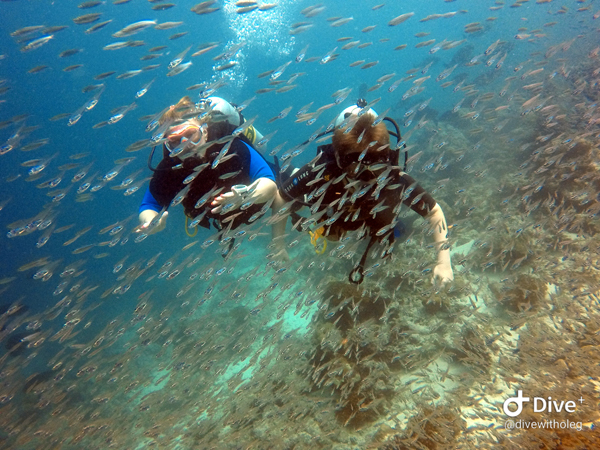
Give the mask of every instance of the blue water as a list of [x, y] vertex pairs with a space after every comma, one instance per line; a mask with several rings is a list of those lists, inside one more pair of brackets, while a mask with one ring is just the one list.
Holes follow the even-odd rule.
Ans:
[[[186, 95], [197, 101], [199, 90], [187, 91], [190, 85], [222, 79], [228, 83], [214, 94], [236, 103], [257, 96], [243, 113], [264, 136], [277, 130], [265, 153], [285, 142], [280, 156], [328, 125], [342, 109], [353, 104], [362, 93], [368, 101], [381, 97], [374, 109], [397, 120], [411, 149], [409, 155], [426, 152], [408, 171], [431, 191], [445, 178], [449, 187], [434, 196], [443, 203], [449, 224], [468, 222], [468, 207], [487, 208], [488, 217], [497, 208], [484, 202], [498, 190], [493, 178], [476, 179], [464, 166], [510, 173], [517, 167], [498, 167], [487, 162], [496, 158], [499, 146], [513, 150], [523, 143], [528, 130], [512, 131], [528, 124], [519, 121], [520, 105], [534, 95], [519, 88], [525, 83], [561, 83], [548, 77], [563, 66], [574, 71], [597, 44], [597, 23], [593, 18], [598, 2], [567, 2], [568, 12], [558, 15], [559, 3], [524, 2], [518, 7], [489, 11], [494, 2], [391, 0], [375, 11], [376, 3], [356, 0], [323, 3], [325, 10], [313, 18], [306, 18], [299, 12], [312, 4], [306, 1], [281, 0], [272, 10], [238, 14], [231, 2], [217, 2], [221, 10], [204, 16], [189, 12], [194, 3], [181, 1], [166, 11], [152, 11], [151, 6], [160, 4], [137, 0], [114, 6], [109, 0], [92, 9], [78, 9], [76, 1], [4, 1], [0, 5], [0, 48], [0, 86], [11, 88], [0, 96], [1, 122], [24, 113], [28, 118], [0, 129], [0, 145], [23, 125], [36, 127], [19, 146], [47, 137], [50, 143], [25, 154], [18, 147], [0, 157], [0, 202], [11, 199], [0, 212], [3, 233], [0, 237], [0, 278], [17, 277], [1, 287], [0, 305], [22, 304], [28, 308], [27, 320], [41, 320], [49, 338], [64, 325], [64, 315], [72, 308], [88, 311], [80, 326], [90, 322], [70, 343], [88, 343], [118, 317], [132, 336], [137, 325], [129, 323], [141, 295], [152, 290], [154, 321], [163, 309], [176, 320], [187, 315], [181, 301], [198, 302], [209, 286], [217, 293], [199, 306], [203, 324], [221, 320], [237, 307], [225, 301], [237, 286], [253, 309], [256, 296], [272, 283], [272, 272], [243, 281], [246, 274], [266, 272], [270, 228], [262, 227], [259, 232], [267, 234], [243, 245], [241, 252], [247, 256], [235, 263], [235, 272], [196, 283], [187, 294], [177, 296], [193, 272], [234, 266], [214, 253], [217, 243], [201, 254], [200, 243], [215, 238], [214, 230], [200, 229], [194, 239], [186, 236], [181, 206], [170, 212], [167, 230], [135, 245], [132, 230], [137, 224], [137, 212], [147, 184], [131, 197], [111, 188], [139, 169], [144, 169], [135, 181], [151, 175], [146, 165], [149, 148], [131, 154], [124, 151], [129, 144], [150, 137], [141, 118], [156, 113]], [[13, 238], [6, 237], [10, 223], [32, 218], [52, 202], [49, 191], [35, 186], [60, 174], [59, 166], [78, 161], [83, 167], [93, 161], [89, 174], [105, 175], [121, 157], [136, 157], [117, 177], [92, 196], [92, 201], [76, 202], [78, 184], [70, 181], [79, 168], [67, 170], [57, 190], [71, 186], [64, 200], [54, 204], [56, 228], [74, 224], [72, 228], [52, 236], [42, 248], [35, 247], [43, 231]], [[457, 83], [442, 89], [440, 83], [464, 79], [482, 93], [493, 93], [493, 108], [503, 104], [498, 94], [508, 84], [507, 97], [517, 95], [508, 118], [512, 120], [502, 133], [492, 135], [484, 118], [469, 122], [449, 113], [465, 92], [452, 92]], [[167, 30], [148, 29], [122, 40], [144, 40], [144, 46], [108, 51], [102, 47], [120, 40], [110, 35], [137, 20], [184, 21], [183, 25]], [[69, 25], [42, 47], [25, 53], [11, 32], [30, 25]], [[436, 134], [444, 123], [452, 123], [463, 136], [446, 144], [446, 171], [419, 170], [425, 161], [435, 159]], [[135, 261], [142, 265], [162, 251], [155, 265], [139, 276], [125, 294], [102, 296]], [[299, 72], [295, 88], [286, 93], [254, 93], [269, 86], [269, 77], [257, 76], [291, 61], [280, 80]], [[334, 101], [332, 94], [345, 87], [353, 90], [345, 101], [323, 112], [314, 124], [295, 123], [297, 109], [313, 101], [311, 111]], [[20, 369], [23, 377], [47, 370], [49, 360], [62, 349], [76, 351], [59, 342], [46, 342], [35, 358]], [[50, 121], [57, 114], [74, 112], [95, 94], [81, 89], [101, 82], [106, 87], [96, 106], [71, 127], [65, 119]], [[301, 245], [290, 249], [289, 273], [312, 260], [331, 268], [336, 259], [314, 256], [305, 235]], [[76, 283], [97, 288], [82, 300], [71, 294], [74, 303], [52, 321], [46, 314]], [[46, 282], [31, 279], [38, 268], [18, 272], [17, 268], [43, 257], [59, 262], [53, 276]], [[203, 257], [200, 263], [170, 281], [156, 278], [165, 262], [172, 261], [169, 271], [183, 263], [191, 251]], [[95, 247], [79, 255], [72, 250], [90, 244], [106, 243], [111, 237], [98, 231], [133, 215], [119, 236], [129, 241]], [[240, 41], [246, 43], [234, 58], [238, 65], [224, 72], [216, 72], [214, 57]], [[423, 93], [401, 100], [415, 79], [404, 81], [391, 93], [387, 87], [416, 68], [415, 78], [429, 76]], [[168, 62], [191, 44], [192, 48], [183, 61], [193, 61], [190, 69], [174, 77], [166, 77]], [[54, 294], [65, 266], [82, 259], [85, 272], [70, 280], [65, 292]], [[38, 180], [27, 181], [29, 167], [21, 166], [26, 161], [57, 154]], [[430, 53], [431, 46], [414, 48], [427, 39], [465, 41], [453, 49]], [[109, 119], [115, 109], [134, 102], [138, 105], [116, 124], [94, 129], [94, 125]], [[317, 294], [318, 272], [309, 281], [290, 277], [290, 292], [304, 288]], [[482, 242], [490, 237], [483, 226], [467, 236], [456, 235], [456, 240]], [[538, 65], [547, 49], [574, 39], [572, 46]], [[404, 128], [405, 113], [431, 98], [428, 108], [416, 114], [411, 125]], [[498, 39], [501, 44], [489, 55], [481, 56], [482, 65], [464, 66], [471, 58], [482, 53]], [[103, 13], [97, 22], [79, 25], [71, 20], [80, 14]], [[310, 161], [316, 154], [314, 145], [292, 161], [298, 167]], [[153, 64], [161, 66], [121, 81], [117, 75]], [[204, 55], [190, 58], [200, 44], [215, 41], [220, 45]], [[289, 27], [304, 20], [314, 25], [305, 32], [291, 36]], [[140, 61], [151, 47], [167, 45], [158, 59]], [[395, 28], [386, 24], [393, 18], [408, 11], [416, 14]], [[372, 46], [342, 50], [344, 36]], [[544, 66], [542, 77], [521, 82], [522, 73]], [[484, 64], [494, 54], [507, 56], [501, 69]], [[344, 26], [332, 27], [326, 19], [337, 16], [354, 18]], [[62, 244], [88, 225], [94, 227], [68, 247]], [[85, 34], [86, 28], [110, 18], [112, 22], [95, 33]], [[468, 184], [471, 197], [462, 203], [455, 192]], [[457, 67], [447, 79], [437, 83], [434, 78], [456, 63]], [[464, 33], [465, 24], [481, 22], [482, 32]], [[156, 79], [143, 98], [135, 99], [136, 92], [152, 79]], [[427, 15], [454, 12], [455, 16], [420, 22]], [[378, 90], [368, 91], [381, 76], [394, 73]], [[59, 59], [58, 54], [73, 47], [83, 50], [74, 56]], [[379, 63], [371, 68], [349, 67], [356, 60]], [[285, 119], [267, 122], [289, 106], [293, 109]], [[429, 121], [426, 133], [413, 128], [422, 117]], [[291, 316], [284, 328], [308, 327]], [[262, 325], [273, 321], [278, 308], [272, 305]], [[337, 58], [323, 65], [321, 58], [336, 48]], [[121, 342], [105, 351], [115, 356], [124, 350]], [[304, 62], [294, 62], [299, 51], [309, 45]], [[117, 72], [103, 81], [93, 80], [96, 75], [109, 71]], [[116, 263], [128, 255], [122, 271], [112, 273]], [[345, 268], [328, 272], [345, 281]], [[461, 110], [468, 111], [475, 94], [465, 99]], [[49, 68], [33, 75], [27, 72], [40, 64]], [[69, 156], [88, 151], [87, 157], [74, 162]], [[189, 33], [176, 41], [167, 39], [179, 31]], [[84, 65], [70, 73], [61, 70], [72, 64]], [[514, 39], [518, 33], [538, 34], [524, 39]], [[4, 434], [9, 428], [10, 420], [4, 420], [0, 430]], [[469, 134], [476, 126], [485, 128], [481, 134]], [[182, 247], [198, 240], [191, 250], [181, 251]], [[368, 33], [360, 31], [371, 24], [377, 26]], [[12, 368], [12, 357], [0, 363]], [[568, 100], [554, 98], [553, 102], [566, 105]], [[429, 32], [427, 37], [414, 37], [418, 32]], [[525, 61], [525, 67], [518, 72], [513, 69]], [[289, 242], [300, 235], [290, 231]], [[569, 81], [587, 74], [573, 74]], [[432, 61], [426, 75], [421, 71]], [[460, 164], [452, 162], [461, 153]], [[593, 97], [580, 100], [592, 104]], [[107, 257], [93, 258], [107, 251]]]

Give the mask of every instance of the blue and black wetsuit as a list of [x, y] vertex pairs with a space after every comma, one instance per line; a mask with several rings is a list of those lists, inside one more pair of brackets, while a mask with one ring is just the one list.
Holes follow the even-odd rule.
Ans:
[[[211, 165], [223, 146], [219, 145], [213, 145], [208, 149], [206, 158], [189, 157], [183, 160], [169, 157], [169, 151], [165, 148], [163, 159], [156, 168], [139, 210], [151, 209], [160, 212], [162, 208], [167, 208], [173, 200], [186, 186], [183, 182], [188, 176], [194, 173], [194, 168], [205, 163], [210, 163], [190, 184], [190, 188], [182, 202], [186, 216], [193, 218], [204, 213], [204, 217], [199, 225], [209, 228], [209, 219], [222, 220], [230, 215], [237, 214], [241, 210], [235, 210], [230, 213], [213, 215], [210, 211], [212, 199], [219, 194], [229, 192], [232, 186], [239, 184], [249, 185], [260, 178], [267, 178], [275, 181], [275, 174], [265, 159], [248, 143], [244, 137], [236, 137], [231, 143], [227, 156], [233, 156], [221, 162], [212, 170]], [[234, 219], [233, 228], [245, 222], [264, 205], [260, 204], [251, 206]], [[211, 192], [216, 193], [208, 196], [205, 202], [198, 202]], [[223, 189], [217, 193], [218, 188]]]

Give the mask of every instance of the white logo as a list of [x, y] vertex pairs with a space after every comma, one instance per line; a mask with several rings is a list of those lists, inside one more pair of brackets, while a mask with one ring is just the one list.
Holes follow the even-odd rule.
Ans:
[[[515, 417], [519, 415], [522, 411], [524, 402], [527, 402], [531, 399], [528, 397], [522, 397], [522, 390], [518, 390], [518, 397], [511, 397], [505, 400], [503, 406], [504, 413], [510, 417]], [[517, 407], [516, 411], [512, 411], [507, 407], [511, 403], [516, 403]]]

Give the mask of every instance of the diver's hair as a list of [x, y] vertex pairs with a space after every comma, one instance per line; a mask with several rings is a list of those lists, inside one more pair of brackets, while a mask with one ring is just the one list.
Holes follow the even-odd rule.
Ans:
[[177, 104], [173, 105], [160, 117], [159, 122], [159, 126], [167, 122], [174, 122], [179, 119], [180, 119], [186, 114], [192, 111], [195, 107], [194, 103], [189, 96], [184, 96], [179, 100]]
[[[333, 146], [335, 150], [339, 155], [343, 155], [356, 152], [360, 153], [364, 151], [370, 143], [375, 141], [377, 144], [373, 146], [373, 150], [385, 145], [389, 145], [390, 139], [389, 133], [386, 127], [382, 122], [374, 126], [372, 125], [376, 118], [369, 114], [363, 114], [357, 121], [351, 131], [347, 133], [341, 129], [336, 129], [333, 135], [332, 140]], [[365, 131], [360, 143], [357, 142], [362, 132]]]

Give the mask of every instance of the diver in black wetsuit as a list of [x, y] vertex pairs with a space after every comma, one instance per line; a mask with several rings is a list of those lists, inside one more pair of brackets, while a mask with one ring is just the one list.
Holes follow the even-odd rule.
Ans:
[[[371, 109], [364, 111], [360, 106], [353, 106], [343, 111], [336, 121], [336, 125], [331, 144], [318, 147], [318, 157], [280, 182], [280, 194], [287, 200], [293, 200], [297, 211], [302, 205], [310, 207], [311, 216], [303, 222], [303, 228], [309, 228], [319, 235], [331, 240], [337, 240], [349, 231], [359, 230], [359, 237], [369, 237], [369, 244], [360, 261], [350, 275], [350, 282], [360, 283], [363, 277], [362, 273], [368, 250], [375, 241], [386, 245], [384, 256], [389, 254], [394, 238], [394, 228], [399, 222], [400, 205], [404, 204], [428, 221], [432, 229], [437, 255], [437, 263], [433, 269], [433, 281], [443, 284], [453, 280], [445, 217], [440, 206], [413, 178], [406, 174], [398, 164], [398, 151], [390, 148], [390, 138], [388, 130]], [[299, 219], [299, 215], [292, 213], [292, 220]]]

